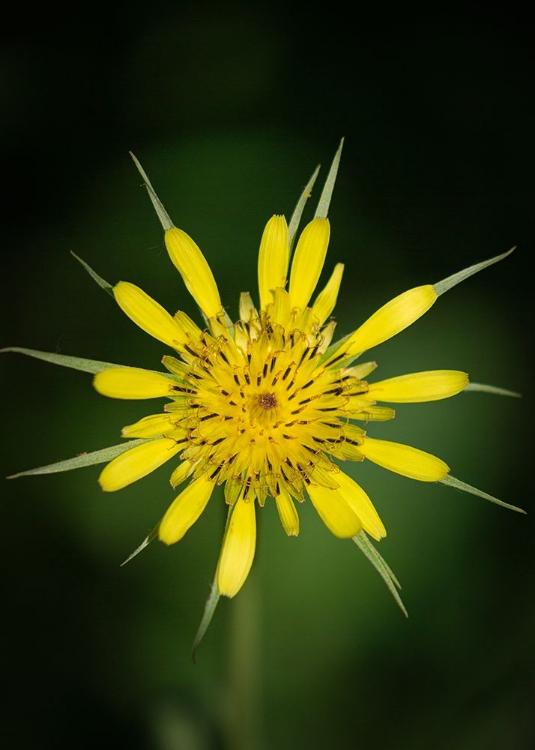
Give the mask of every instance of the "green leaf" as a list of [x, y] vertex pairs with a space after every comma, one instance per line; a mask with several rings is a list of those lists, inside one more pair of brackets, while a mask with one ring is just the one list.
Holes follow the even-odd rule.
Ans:
[[401, 587], [397, 579], [392, 571], [378, 551], [374, 547], [363, 530], [352, 539], [367, 558], [372, 564], [383, 579], [386, 585], [403, 614], [408, 618], [408, 613], [404, 605], [398, 592]]
[[505, 396], [521, 398], [523, 396], [520, 393], [499, 387], [483, 384], [470, 382], [464, 389], [466, 391], [471, 391], [491, 393], [497, 395], [501, 395]]
[[512, 247], [509, 251], [485, 261], [475, 264], [452, 275], [434, 285], [434, 289], [439, 296], [471, 276], [509, 256], [516, 248]]
[[81, 264], [99, 286], [105, 290], [109, 294], [114, 298], [113, 286], [111, 285], [101, 277], [84, 261], [71, 251], [71, 253]]
[[473, 494], [500, 506], [514, 511], [525, 515], [526, 511], [518, 507], [506, 503], [480, 490], [461, 481], [448, 474], [445, 478], [439, 481], [443, 484], [465, 492]]
[[91, 465], [108, 462], [112, 459], [137, 445], [148, 442], [156, 438], [141, 438], [139, 439], [130, 440], [125, 443], [88, 453], [82, 453], [75, 457], [52, 464], [24, 471], [7, 477], [9, 479], [18, 478], [24, 476], [42, 475], [62, 472], [86, 467]]
[[1, 349], [0, 352], [8, 352], [19, 353], [39, 359], [50, 363], [93, 374], [96, 374], [110, 368], [125, 367], [121, 365], [59, 354], [18, 347], [7, 347]]

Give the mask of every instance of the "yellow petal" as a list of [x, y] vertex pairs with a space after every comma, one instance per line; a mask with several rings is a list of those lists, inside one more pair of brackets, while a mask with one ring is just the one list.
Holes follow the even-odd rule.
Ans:
[[330, 224], [328, 219], [319, 217], [312, 220], [304, 229], [300, 236], [292, 263], [289, 290], [293, 306], [303, 309], [307, 306], [320, 277], [323, 267], [330, 237]]
[[344, 264], [338, 263], [335, 267], [333, 272], [329, 280], [324, 288], [317, 297], [313, 305], [313, 312], [321, 325], [325, 322], [335, 308], [337, 298], [341, 283], [344, 268]]
[[370, 384], [367, 396], [375, 400], [398, 403], [407, 402], [424, 402], [442, 399], [456, 395], [468, 385], [468, 376], [465, 372], [450, 370], [436, 370], [409, 374]]
[[216, 282], [207, 261], [199, 248], [192, 238], [182, 230], [172, 227], [165, 232], [165, 243], [171, 260], [180, 273], [188, 290], [207, 318], [214, 317], [222, 313], [222, 307]]
[[194, 480], [182, 491], [169, 507], [160, 523], [158, 532], [160, 540], [168, 545], [178, 542], [185, 534], [201, 515], [209, 500], [215, 485], [206, 475], [202, 475]]
[[276, 323], [282, 327], [286, 327], [291, 316], [291, 299], [289, 294], [286, 290], [279, 288], [274, 291], [273, 298], [273, 303], [268, 306], [268, 313], [272, 323]]
[[299, 517], [293, 501], [287, 490], [281, 486], [279, 494], [275, 496], [277, 510], [282, 524], [285, 531], [288, 536], [297, 536], [299, 533]]
[[246, 323], [250, 322], [253, 317], [257, 317], [256, 310], [253, 303], [251, 296], [248, 292], [243, 292], [240, 294], [239, 307], [239, 314], [240, 320]]
[[201, 329], [196, 324], [187, 314], [180, 310], [175, 313], [174, 318], [181, 329], [186, 335], [185, 340], [187, 341], [191, 336], [195, 341], [199, 339], [202, 333]]
[[96, 374], [93, 381], [94, 388], [102, 395], [114, 398], [127, 399], [144, 399], [160, 397], [168, 397], [173, 394], [177, 382], [162, 374], [138, 368], [110, 368]]
[[177, 322], [163, 307], [137, 286], [128, 282], [121, 281], [113, 289], [114, 296], [118, 304], [128, 317], [144, 331], [158, 340], [174, 348], [180, 348], [180, 344], [185, 341], [185, 334]]
[[256, 525], [255, 504], [254, 500], [245, 501], [241, 496], [233, 506], [224, 539], [217, 572], [218, 589], [221, 595], [232, 597], [236, 595], [244, 583], [249, 573], [254, 558], [256, 543]]
[[375, 539], [378, 540], [386, 536], [386, 530], [376, 510], [366, 492], [353, 479], [343, 472], [336, 475], [340, 486], [338, 491], [347, 503], [358, 516], [362, 524], [363, 529]]
[[407, 445], [388, 441], [374, 439], [366, 437], [359, 449], [364, 456], [370, 460], [388, 470], [419, 481], [435, 482], [443, 479], [449, 473], [449, 467], [440, 459], [428, 453]]
[[413, 323], [429, 310], [436, 300], [438, 296], [432, 285], [424, 285], [407, 291], [391, 300], [377, 311], [358, 329], [352, 334], [344, 345], [343, 349], [347, 355], [357, 355], [381, 343], [398, 334]]
[[158, 414], [145, 417], [133, 424], [124, 427], [121, 433], [122, 437], [135, 438], [146, 438], [157, 437], [169, 432], [175, 427], [171, 422], [171, 416], [168, 414]]
[[361, 520], [339, 492], [335, 489], [312, 484], [307, 485], [307, 491], [312, 502], [316, 510], [324, 523], [334, 535], [340, 538], [350, 538], [362, 531], [363, 527]]
[[389, 407], [377, 406], [366, 404], [363, 400], [359, 406], [354, 408], [355, 409], [348, 408], [347, 411], [352, 417], [350, 418], [368, 422], [371, 421], [387, 421], [395, 418], [395, 410]]
[[378, 367], [376, 362], [366, 362], [343, 370], [343, 374], [355, 377], [359, 380], [363, 379]]
[[193, 471], [194, 465], [191, 461], [185, 460], [174, 469], [171, 475], [170, 479], [170, 483], [173, 488], [174, 489], [182, 483]]
[[162, 438], [138, 445], [113, 459], [102, 471], [98, 480], [103, 490], [108, 492], [119, 490], [144, 477], [162, 465], [179, 452], [180, 446], [174, 440], [167, 438]]
[[272, 301], [271, 291], [280, 287], [284, 288], [287, 279], [289, 258], [289, 240], [288, 227], [284, 216], [273, 216], [268, 222], [264, 230], [260, 246], [258, 260], [258, 279], [260, 302], [261, 309], [265, 310], [267, 304]]

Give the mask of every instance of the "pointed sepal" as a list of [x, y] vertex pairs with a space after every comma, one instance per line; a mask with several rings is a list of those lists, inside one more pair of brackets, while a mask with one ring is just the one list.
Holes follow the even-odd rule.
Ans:
[[323, 189], [321, 194], [315, 214], [315, 217], [327, 218], [330, 204], [336, 180], [341, 157], [342, 150], [344, 142], [344, 138], [342, 138], [337, 151], [334, 157]]
[[29, 356], [57, 365], [62, 366], [92, 374], [96, 374], [108, 369], [121, 367], [121, 365], [71, 356], [18, 347], [8, 347], [0, 349], [0, 352], [5, 352], [20, 353]]
[[513, 247], [509, 251], [485, 261], [475, 264], [452, 275], [435, 284], [434, 285], [434, 289], [439, 296], [476, 273], [508, 257], [517, 247]]
[[449, 474], [441, 480], [439, 480], [441, 483], [454, 488], [477, 496], [505, 508], [522, 514], [526, 514], [526, 511], [516, 506], [504, 502], [487, 493], [457, 479]]
[[147, 175], [138, 160], [132, 152], [129, 152], [144, 182], [151, 201], [163, 228], [166, 231], [174, 227], [173, 223], [163, 205], [157, 195]]
[[205, 604], [203, 615], [192, 646], [192, 654], [191, 654], [193, 662], [196, 662], [196, 653], [197, 649], [209, 627], [220, 599], [220, 594], [217, 585], [217, 575], [213, 582], [209, 596]]
[[121, 563], [121, 567], [125, 566], [129, 562], [148, 546], [158, 535], [159, 524], [157, 524], [139, 546]]
[[312, 190], [319, 173], [320, 168], [318, 165], [302, 192], [291, 217], [289, 225], [289, 249], [292, 250], [297, 232], [306, 203], [311, 196]]
[[98, 274], [84, 261], [73, 252], [71, 250], [71, 254], [84, 268], [98, 285], [113, 297], [113, 286], [106, 281]]
[[522, 394], [511, 390], [495, 386], [485, 384], [477, 383], [470, 382], [464, 389], [466, 391], [483, 392], [492, 394], [518, 398], [522, 398]]
[[397, 604], [400, 609], [407, 618], [408, 613], [404, 605], [398, 592], [401, 588], [400, 584], [392, 571], [380, 554], [372, 544], [364, 531], [360, 531], [362, 532], [351, 538], [371, 563], [382, 578]]
[[154, 439], [140, 439], [130, 440], [124, 443], [88, 453], [82, 453], [72, 458], [55, 463], [14, 474], [6, 478], [11, 479], [27, 476], [42, 475], [64, 472], [97, 464], [105, 463], [136, 446]]

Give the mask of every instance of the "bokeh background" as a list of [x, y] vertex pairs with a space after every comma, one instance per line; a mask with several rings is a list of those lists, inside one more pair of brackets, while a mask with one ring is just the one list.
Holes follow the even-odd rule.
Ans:
[[[342, 136], [346, 140], [331, 212], [332, 236], [325, 276], [338, 261], [347, 264], [337, 312], [339, 335], [346, 334], [389, 298], [417, 284], [430, 283], [518, 245], [512, 256], [450, 291], [420, 322], [376, 351], [380, 377], [442, 367], [468, 370], [472, 379], [520, 391], [521, 400], [473, 393], [435, 404], [399, 406], [396, 421], [373, 426], [373, 435], [414, 445], [442, 456], [457, 477], [528, 511], [524, 517], [439, 485], [420, 484], [365, 463], [352, 471], [371, 495], [390, 533], [379, 548], [400, 579], [410, 617], [405, 620], [378, 576], [354, 545], [332, 538], [307, 502], [301, 509], [301, 537], [287, 540], [271, 503], [260, 514], [259, 542], [253, 573], [237, 599], [222, 601], [193, 664], [190, 651], [217, 561], [225, 511], [217, 498], [179, 546], [152, 545], [125, 567], [119, 567], [161, 516], [172, 497], [167, 468], [112, 496], [101, 493], [96, 480], [101, 467], [3, 482], [3, 740], [14, 750], [93, 749], [100, 743], [130, 750], [289, 750], [296, 747], [389, 750], [528, 750], [535, 741], [533, 710], [535, 637], [532, 464], [532, 260], [534, 249], [534, 58], [531, 27], [514, 9], [488, 10], [471, 20], [448, 9], [417, 14], [355, 9], [353, 17], [335, 4], [319, 10], [280, 3], [132, 2], [63, 10], [18, 9], [3, 33], [1, 123], [4, 164], [1, 343], [153, 368], [159, 365], [163, 347], [134, 327], [70, 254], [75, 252], [112, 284], [122, 279], [137, 283], [172, 312], [181, 308], [197, 319], [198, 312], [164, 251], [160, 227], [128, 152], [138, 155], [174, 221], [196, 239], [212, 265], [230, 315], [236, 317], [239, 291], [256, 292], [256, 254], [263, 226], [273, 212], [290, 215], [301, 189], [319, 162], [325, 172]], [[121, 427], [147, 414], [147, 404], [107, 400], [93, 392], [90, 376], [13, 354], [2, 355], [3, 476], [118, 443]]]

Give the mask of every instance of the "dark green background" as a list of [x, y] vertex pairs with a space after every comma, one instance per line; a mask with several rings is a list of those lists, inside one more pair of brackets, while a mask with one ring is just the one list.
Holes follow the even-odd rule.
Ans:
[[[42, 750], [107, 746], [132, 750], [288, 750], [296, 747], [389, 750], [528, 750], [535, 743], [532, 452], [532, 299], [534, 131], [533, 44], [530, 26], [511, 7], [469, 18], [447, 10], [395, 17], [386, 7], [374, 12], [332, 4], [318, 9], [280, 4], [132, 3], [58, 11], [20, 11], [4, 34], [2, 142], [4, 153], [2, 343], [154, 368], [165, 351], [130, 322], [69, 254], [72, 250], [112, 284], [123, 278], [138, 284], [170, 310], [198, 314], [164, 251], [160, 227], [128, 152], [139, 157], [174, 221], [197, 240], [214, 270], [224, 303], [235, 318], [239, 291], [256, 292], [256, 255], [263, 225], [274, 212], [290, 215], [300, 191], [319, 161], [325, 171], [342, 135], [346, 141], [331, 211], [332, 237], [325, 278], [337, 261], [347, 264], [336, 316], [343, 336], [394, 295], [418, 284], [431, 283], [517, 245], [514, 255], [451, 291], [416, 325], [375, 351], [380, 377], [440, 367], [468, 370], [474, 380], [522, 391], [522, 400], [473, 393], [435, 404], [399, 406], [396, 422], [372, 426], [370, 434], [415, 445], [443, 457], [458, 477], [529, 511], [524, 517], [442, 486], [417, 483], [365, 463], [352, 471], [372, 497], [390, 533], [379, 548], [401, 580], [409, 619], [402, 617], [380, 580], [355, 546], [330, 535], [307, 502], [301, 509], [301, 537], [286, 539], [272, 503], [259, 513], [259, 540], [253, 573], [237, 599], [222, 601], [194, 665], [189, 654], [217, 559], [225, 512], [218, 496], [182, 542], [171, 549], [155, 543], [125, 568], [119, 566], [161, 516], [171, 499], [167, 468], [112, 496], [99, 491], [97, 467], [65, 474], [7, 481], [2, 491], [4, 579], [4, 736], [9, 748]], [[11, 354], [2, 356], [4, 475], [118, 443], [121, 427], [152, 411], [152, 404], [106, 400], [94, 393], [89, 376]]]

